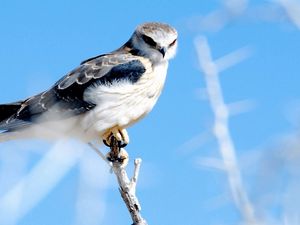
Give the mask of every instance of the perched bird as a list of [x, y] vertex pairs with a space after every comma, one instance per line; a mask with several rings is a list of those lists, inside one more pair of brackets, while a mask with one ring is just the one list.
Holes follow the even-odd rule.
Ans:
[[153, 22], [139, 25], [129, 40], [121, 47], [114, 51], [85, 60], [76, 68], [60, 79], [48, 90], [24, 100], [7, 104], [0, 105], [0, 142], [20, 138], [28, 138], [35, 137], [48, 139], [66, 137], [75, 137], [87, 142], [101, 137], [108, 145], [112, 135], [125, 146], [129, 141], [126, 128], [139, 120], [149, 113], [155, 104], [164, 86], [168, 65], [168, 60], [175, 56], [177, 45], [177, 30], [166, 24]]

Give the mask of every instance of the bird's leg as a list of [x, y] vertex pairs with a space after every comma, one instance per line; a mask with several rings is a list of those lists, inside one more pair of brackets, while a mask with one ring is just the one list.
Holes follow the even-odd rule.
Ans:
[[[125, 149], [121, 146], [120, 141], [117, 140], [114, 135], [110, 135], [109, 137], [109, 141], [110, 153], [109, 151], [106, 155], [106, 159], [111, 162], [114, 163], [116, 163], [122, 167], [126, 167], [126, 164], [127, 166], [129, 160], [129, 156]], [[105, 138], [104, 140], [103, 139], [104, 143], [106, 142]], [[108, 145], [107, 142], [106, 145]]]
[[127, 132], [126, 129], [122, 128], [116, 126], [112, 128], [107, 130], [102, 136], [104, 144], [109, 147], [111, 147], [112, 141], [112, 137], [115, 137], [116, 141], [118, 141], [118, 145], [120, 148], [124, 148], [129, 142], [129, 137]]
[[112, 163], [117, 162], [122, 164], [122, 166], [126, 166], [128, 162], [129, 158], [128, 154], [125, 150], [124, 148], [129, 142], [129, 137], [127, 132], [126, 129], [117, 126], [107, 130], [102, 136], [104, 144], [110, 148], [111, 150], [106, 156], [109, 161], [114, 162]]

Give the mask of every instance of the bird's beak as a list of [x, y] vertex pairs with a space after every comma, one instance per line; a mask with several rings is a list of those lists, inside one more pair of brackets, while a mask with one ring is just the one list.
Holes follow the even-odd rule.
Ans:
[[159, 51], [163, 56], [164, 57], [167, 50], [167, 48], [165, 47], [163, 47], [159, 49]]

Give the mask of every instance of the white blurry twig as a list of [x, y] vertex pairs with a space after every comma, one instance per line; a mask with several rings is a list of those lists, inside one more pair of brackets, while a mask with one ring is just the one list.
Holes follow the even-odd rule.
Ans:
[[234, 65], [239, 63], [247, 58], [251, 55], [252, 51], [251, 47], [247, 46], [243, 47], [230, 53], [216, 60], [215, 61], [216, 67], [218, 70], [218, 72], [221, 72]]
[[224, 0], [222, 1], [223, 5], [224, 6], [220, 9], [215, 10], [204, 16], [201, 16], [188, 21], [188, 27], [189, 27], [193, 30], [195, 26], [195, 23], [199, 25], [195, 27], [201, 27], [201, 29], [212, 31], [218, 31], [222, 29], [230, 22], [235, 19], [239, 17], [244, 13], [248, 6], [248, 0]]
[[199, 60], [199, 63], [204, 74], [207, 88], [209, 102], [215, 117], [214, 128], [214, 133], [217, 139], [219, 146], [225, 171], [228, 177], [231, 192], [236, 206], [240, 212], [244, 220], [245, 224], [251, 225], [258, 224], [258, 222], [255, 216], [254, 208], [249, 200], [247, 193], [243, 185], [241, 176], [236, 157], [234, 144], [232, 140], [228, 126], [229, 110], [227, 106], [224, 102], [223, 96], [219, 80], [217, 64], [212, 60], [210, 48], [205, 37], [199, 37], [195, 42]]
[[274, 2], [276, 2], [281, 5], [286, 12], [291, 22], [299, 29], [300, 29], [300, 1], [298, 0], [277, 0]]
[[248, 6], [248, 0], [224, 0], [222, 1], [225, 8], [232, 14], [242, 14]]
[[216, 9], [205, 15], [193, 16], [187, 20], [187, 26], [191, 31], [212, 32], [217, 32], [223, 30], [226, 26], [234, 21], [259, 22], [272, 22], [279, 23], [286, 22], [290, 23], [294, 25], [300, 30], [300, 0], [279, 0], [263, 1], [259, 2], [244, 0], [223, 0], [220, 8]]
[[[24, 216], [42, 200], [56, 185], [64, 176], [78, 161], [83, 152], [83, 148], [74, 148], [75, 145], [71, 145], [67, 142], [62, 141], [55, 144], [53, 148], [47, 153], [31, 171], [30, 173], [23, 178], [3, 196], [0, 199], [0, 224], [17, 224], [20, 219]], [[47, 175], [47, 179], [43, 178]]]
[[95, 151], [97, 155], [101, 157], [109, 166], [112, 166], [112, 163], [108, 161], [106, 157], [93, 143], [89, 142], [88, 145]]
[[[77, 197], [75, 205], [76, 207], [75, 221], [74, 225], [100, 225], [105, 216], [106, 212], [106, 206], [105, 195], [106, 189], [109, 183], [109, 173], [107, 173], [107, 166], [105, 162], [101, 161], [99, 163], [99, 158], [95, 156], [94, 152], [90, 151], [85, 151], [80, 160], [78, 164], [79, 169], [79, 173]], [[104, 172], [98, 172], [100, 171], [106, 171]]]

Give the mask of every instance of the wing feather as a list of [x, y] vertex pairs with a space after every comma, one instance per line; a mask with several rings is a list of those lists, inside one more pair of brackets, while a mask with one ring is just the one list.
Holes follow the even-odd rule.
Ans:
[[46, 117], [47, 120], [60, 119], [80, 114], [90, 110], [95, 107], [95, 103], [86, 102], [84, 99], [84, 91], [91, 85], [104, 85], [111, 84], [115, 81], [119, 81], [123, 79], [127, 79], [133, 83], [137, 81], [145, 72], [147, 68], [146, 68], [142, 58], [128, 53], [118, 53], [113, 53], [92, 58], [83, 62], [80, 66], [73, 70], [57, 82], [55, 84], [51, 89], [23, 101], [18, 111], [5, 121], [0, 121], [0, 130], [14, 130], [28, 125], [28, 123], [37, 122], [41, 115], [45, 115], [45, 112], [52, 112], [49, 118]]

